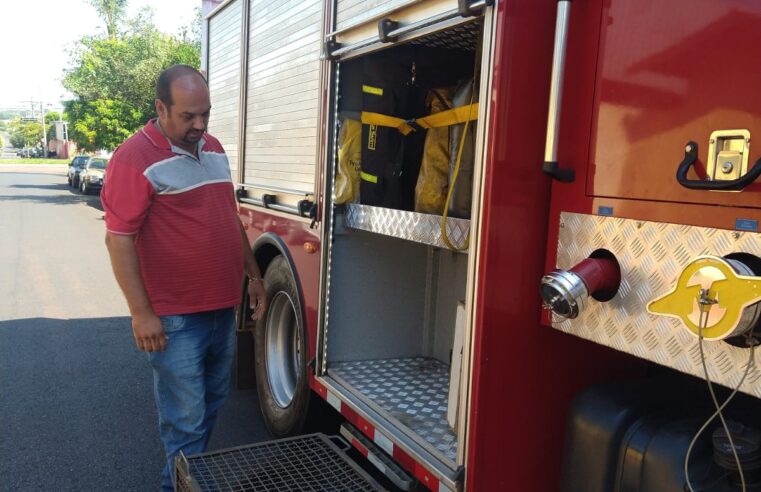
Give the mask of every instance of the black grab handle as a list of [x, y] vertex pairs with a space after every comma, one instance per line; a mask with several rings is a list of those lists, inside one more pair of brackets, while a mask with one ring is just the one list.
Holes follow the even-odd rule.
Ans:
[[698, 144], [690, 140], [685, 147], [685, 153], [684, 160], [679, 164], [676, 174], [676, 178], [680, 185], [689, 189], [706, 190], [740, 191], [757, 179], [761, 174], [761, 157], [757, 160], [751, 170], [743, 176], [734, 180], [691, 180], [686, 176], [691, 166], [697, 161]]

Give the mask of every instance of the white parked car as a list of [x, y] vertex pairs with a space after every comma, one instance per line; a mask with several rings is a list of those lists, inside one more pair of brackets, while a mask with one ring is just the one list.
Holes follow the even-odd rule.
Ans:
[[97, 157], [91, 157], [88, 161], [85, 167], [80, 174], [79, 189], [83, 194], [88, 194], [92, 191], [97, 190], [99, 191], [102, 188], [106, 167], [109, 161], [105, 158]]

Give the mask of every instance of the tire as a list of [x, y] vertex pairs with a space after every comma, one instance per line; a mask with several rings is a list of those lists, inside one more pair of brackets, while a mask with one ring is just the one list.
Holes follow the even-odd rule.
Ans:
[[302, 430], [308, 411], [311, 392], [308, 383], [306, 353], [307, 342], [303, 314], [297, 288], [284, 256], [277, 256], [270, 263], [264, 276], [264, 280], [269, 300], [269, 306], [264, 319], [259, 321], [254, 333], [255, 341], [255, 368], [258, 397], [265, 424], [270, 433], [277, 437], [285, 437], [295, 435]]
[[72, 180], [71, 177], [67, 177], [68, 184], [71, 188], [72, 184]]
[[80, 180], [80, 184], [79, 188], [82, 194], [87, 195], [89, 192], [88, 188], [86, 184], [83, 180]]

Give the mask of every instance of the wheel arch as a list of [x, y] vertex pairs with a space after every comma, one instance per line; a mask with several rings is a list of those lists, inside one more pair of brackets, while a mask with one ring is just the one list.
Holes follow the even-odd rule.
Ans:
[[[262, 276], [273, 259], [278, 256], [283, 256], [288, 266], [291, 275], [295, 284], [298, 297], [297, 301], [302, 314], [302, 321], [305, 325], [304, 328], [305, 336], [308, 336], [308, 332], [304, 299], [302, 285], [295, 263], [286, 243], [281, 237], [276, 234], [270, 232], [266, 232], [258, 237], [254, 242], [252, 246], [253, 252]], [[243, 292], [243, 299], [247, 293]]]

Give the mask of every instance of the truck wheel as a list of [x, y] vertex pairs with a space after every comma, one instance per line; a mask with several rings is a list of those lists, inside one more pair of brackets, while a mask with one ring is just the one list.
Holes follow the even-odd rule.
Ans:
[[301, 431], [307, 414], [310, 395], [306, 370], [306, 335], [300, 300], [296, 285], [284, 256], [277, 256], [270, 263], [264, 276], [264, 280], [269, 300], [269, 307], [263, 320], [259, 322], [255, 332], [255, 366], [257, 390], [261, 409], [267, 429], [276, 437], [293, 436]]

